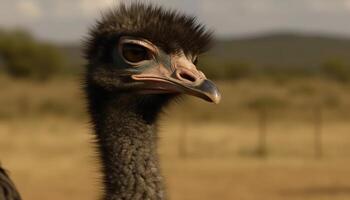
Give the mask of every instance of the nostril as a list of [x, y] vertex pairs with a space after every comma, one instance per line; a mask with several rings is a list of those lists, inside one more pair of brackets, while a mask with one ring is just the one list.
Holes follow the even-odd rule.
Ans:
[[196, 78], [192, 75], [184, 72], [180, 72], [182, 73], [179, 73], [180, 78], [184, 79], [191, 82], [195, 82], [196, 80]]

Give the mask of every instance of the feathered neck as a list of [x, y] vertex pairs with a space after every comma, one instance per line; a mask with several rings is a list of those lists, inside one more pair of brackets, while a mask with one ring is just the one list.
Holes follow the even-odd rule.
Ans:
[[105, 192], [104, 200], [121, 199], [127, 200], [136, 199], [149, 199], [160, 200], [165, 199], [163, 182], [160, 173], [157, 152], [157, 137], [156, 124], [157, 118], [162, 107], [170, 98], [165, 96], [158, 98], [150, 96], [145, 96], [122, 94], [115, 94], [103, 92], [90, 88], [88, 95], [89, 107], [92, 117], [98, 150], [101, 159]]

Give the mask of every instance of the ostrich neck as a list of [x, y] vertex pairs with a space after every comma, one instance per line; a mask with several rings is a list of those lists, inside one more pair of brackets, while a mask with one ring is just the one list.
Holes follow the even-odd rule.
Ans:
[[122, 100], [104, 100], [100, 102], [94, 102], [94, 106], [95, 114], [93, 114], [93, 119], [99, 152], [102, 160], [102, 169], [104, 173], [104, 184], [105, 193], [104, 200], [141, 200], [145, 199], [156, 200], [160, 200], [165, 199], [163, 190], [162, 179], [160, 173], [157, 152], [157, 138], [155, 120], [145, 118], [145, 113], [139, 109], [136, 103], [129, 101], [127, 98]]

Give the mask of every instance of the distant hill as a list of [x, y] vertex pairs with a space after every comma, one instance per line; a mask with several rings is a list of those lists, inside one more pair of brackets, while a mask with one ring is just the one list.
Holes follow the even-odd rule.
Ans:
[[[232, 39], [218, 40], [212, 50], [206, 54], [205, 58], [209, 58], [213, 62], [220, 62], [224, 61], [230, 63], [245, 63], [260, 68], [296, 68], [311, 69], [316, 68], [328, 61], [334, 60], [350, 64], [350, 39], [324, 36], [296, 34], [279, 33], [239, 39]], [[81, 55], [80, 48], [78, 45], [65, 45], [60, 47], [72, 62], [75, 66], [82, 65], [84, 61]]]
[[219, 40], [214, 48], [208, 54], [209, 57], [221, 60], [229, 60], [236, 62], [248, 63], [258, 67], [286, 67], [309, 68], [317, 67], [326, 62], [331, 60], [335, 60], [350, 64], [350, 39], [346, 39], [333, 37], [296, 34], [286, 34], [272, 34], [242, 39], [223, 40]]

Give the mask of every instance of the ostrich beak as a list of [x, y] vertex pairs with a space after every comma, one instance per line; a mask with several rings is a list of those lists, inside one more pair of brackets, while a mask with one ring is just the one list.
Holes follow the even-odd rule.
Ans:
[[196, 66], [184, 56], [179, 57], [174, 57], [172, 63], [174, 63], [171, 67], [162, 65], [162, 64], [144, 71], [139, 74], [133, 75], [131, 76], [133, 80], [143, 82], [142, 93], [152, 94], [167, 93], [182, 93], [198, 97], [207, 101], [217, 104], [221, 101], [221, 95], [218, 89], [214, 83], [206, 78], [204, 74], [201, 71], [197, 70]]

